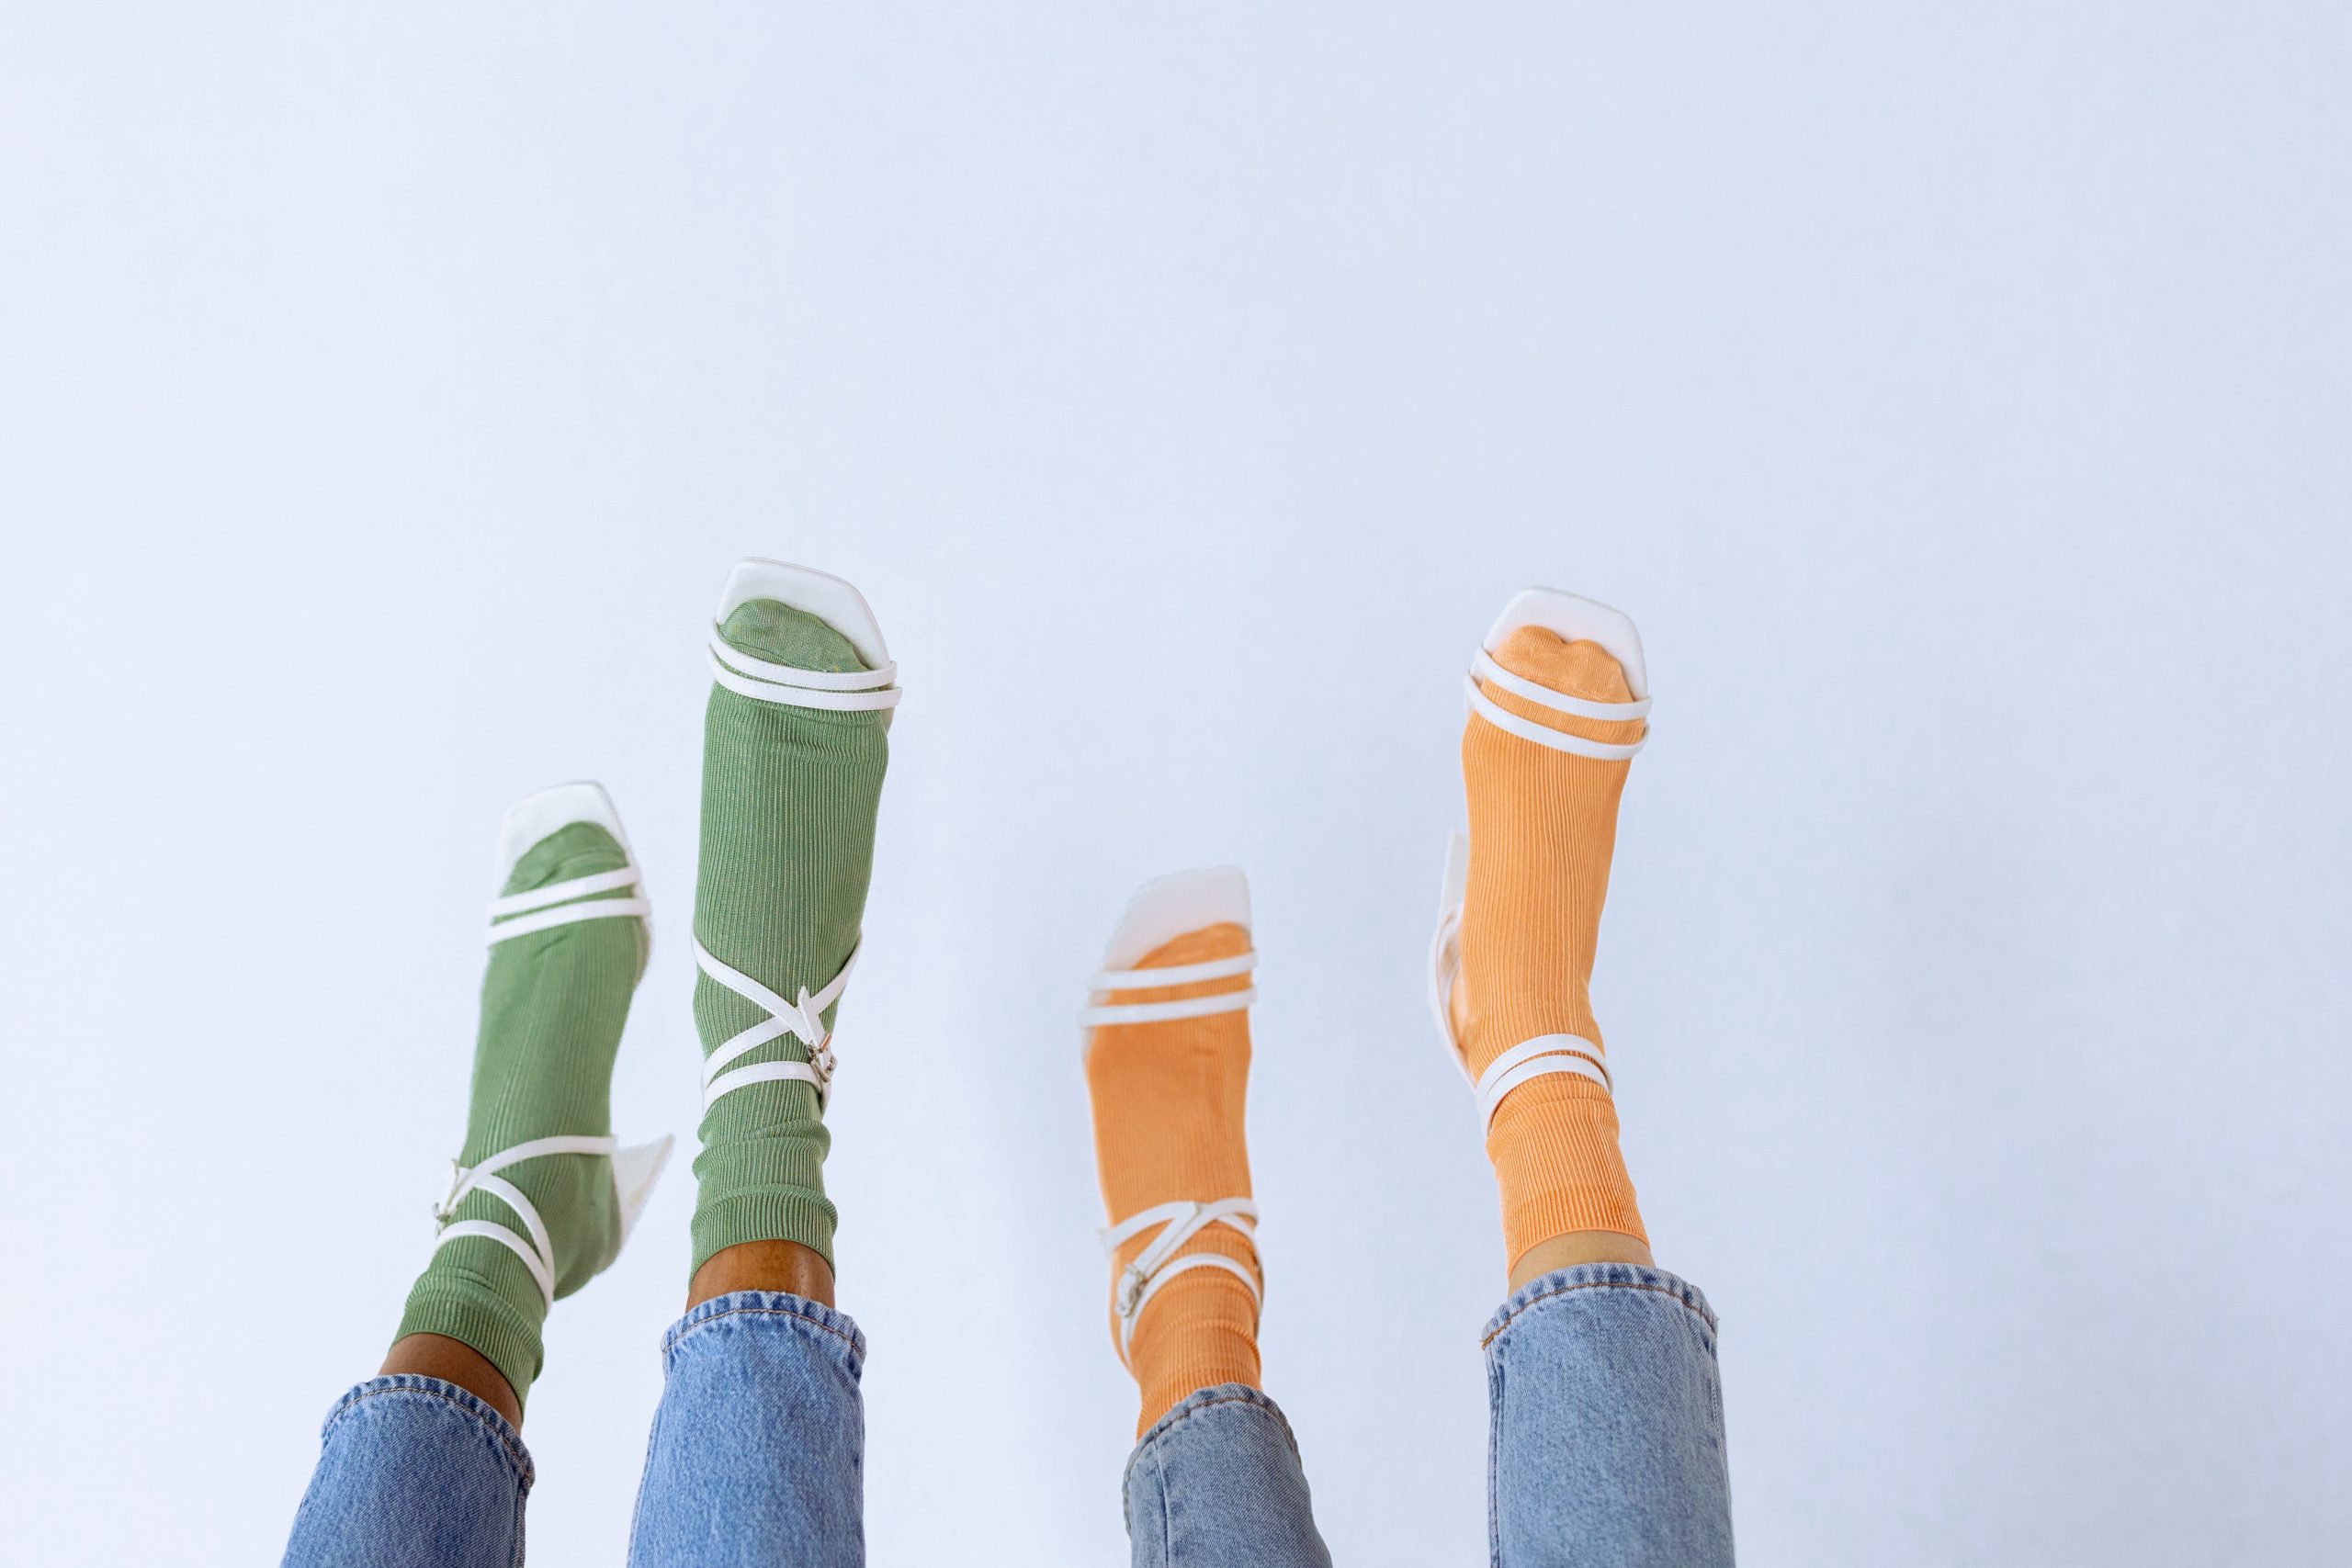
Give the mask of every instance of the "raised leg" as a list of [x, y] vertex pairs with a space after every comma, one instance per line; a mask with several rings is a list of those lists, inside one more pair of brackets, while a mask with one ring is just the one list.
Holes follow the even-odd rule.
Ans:
[[467, 1130], [429, 1261], [410, 1292], [397, 1337], [378, 1376], [351, 1391], [329, 1416], [318, 1468], [296, 1518], [286, 1559], [288, 1565], [519, 1563], [532, 1463], [519, 1436], [525, 1401], [543, 1362], [541, 1327], [554, 1302], [582, 1287], [616, 1258], [666, 1157], [667, 1142], [623, 1150], [611, 1135], [609, 1089], [613, 1061], [648, 949], [638, 872], [610, 800], [594, 784], [569, 784], [534, 795], [509, 810], [501, 832]]
[[474, 1393], [440, 1379], [402, 1374], [374, 1378], [345, 1395], [326, 1420], [320, 1459], [300, 1506], [284, 1561], [285, 1568], [511, 1568], [523, 1562], [525, 1504], [534, 1478], [532, 1462], [514, 1427]]
[[1500, 1196], [1510, 1296], [1485, 1337], [1492, 1402], [1490, 1521], [1493, 1561], [1506, 1567], [1718, 1568], [1733, 1559], [1714, 1319], [1696, 1288], [1657, 1268], [1619, 1143], [1614, 1082], [1589, 994], [1623, 791], [1650, 707], [1639, 637], [1622, 614], [1571, 595], [1533, 590], [1512, 601], [1474, 660], [1462, 754], [1470, 820], [1466, 857], [1451, 874], [1432, 978], [1441, 1027], [1477, 1090]]
[[1161, 1416], [1141, 1438], [1127, 1466], [1122, 1493], [1136, 1568], [1328, 1568], [1330, 1558], [1316, 1529], [1299, 1451], [1287, 1422], [1272, 1401], [1255, 1387], [1229, 1382], [1195, 1392]]
[[842, 1568], [863, 1562], [863, 1337], [835, 1307], [831, 1247], [838, 1213], [823, 1185], [836, 1013], [859, 950], [888, 749], [888, 716], [900, 695], [881, 635], [862, 596], [842, 581], [781, 562], [744, 561], [731, 574], [712, 628], [695, 924], [695, 1021], [704, 1043], [704, 1104], [688, 1310], [665, 1340], [665, 1389], [650, 1443], [632, 1539], [631, 1562], [655, 1568], [787, 1562]]
[[1493, 1561], [1507, 1568], [1725, 1568], [1734, 1561], [1723, 1409], [1713, 1313], [1696, 1288], [1660, 1269], [1623, 1263], [1589, 1263], [1543, 1276], [1513, 1293], [1489, 1325], [1485, 1341], [1491, 1407], [1490, 1527]]
[[1161, 1568], [1329, 1568], [1295, 1441], [1279, 1409], [1261, 1389], [1257, 1325], [1261, 1289], [1244, 1123], [1250, 1043], [1247, 1010], [1255, 993], [1247, 886], [1238, 870], [1184, 873], [1148, 885], [1130, 905], [1091, 985], [1086, 1063], [1114, 1271], [1109, 1314], [1113, 1342], [1139, 1386], [1138, 1443], [1128, 1467], [1125, 1498], [1135, 1562]]
[[664, 1344], [665, 1386], [651, 1432], [628, 1558], [638, 1568], [852, 1568], [863, 1562], [863, 1409], [859, 1383], [865, 1354], [863, 1336], [846, 1315], [799, 1295], [750, 1290], [721, 1294], [694, 1308], [671, 1329]]

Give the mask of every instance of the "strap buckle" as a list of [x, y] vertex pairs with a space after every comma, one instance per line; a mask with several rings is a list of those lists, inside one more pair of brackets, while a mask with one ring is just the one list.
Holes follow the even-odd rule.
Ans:
[[452, 1220], [467, 1191], [467, 1179], [470, 1174], [458, 1158], [450, 1159], [451, 1179], [447, 1192], [432, 1205], [432, 1209], [437, 1228], [446, 1227]]
[[[821, 1110], [839, 1064], [821, 1014], [840, 998], [861, 949], [854, 948], [833, 979], [814, 993], [803, 983], [792, 999], [718, 959], [697, 939], [694, 949], [698, 968], [709, 979], [760, 1009], [768, 1018], [718, 1044], [704, 1056], [703, 1077], [706, 1111], [718, 1097], [747, 1084], [787, 1078], [811, 1082], [818, 1089]], [[788, 1034], [808, 1050], [808, 1063], [773, 1062], [724, 1071], [740, 1058]]]

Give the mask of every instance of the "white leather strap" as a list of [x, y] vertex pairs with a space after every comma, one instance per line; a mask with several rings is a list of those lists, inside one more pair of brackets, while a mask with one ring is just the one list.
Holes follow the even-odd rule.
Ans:
[[1082, 1010], [1078, 1018], [1082, 1028], [1146, 1023], [1206, 1016], [1245, 1010], [1254, 1002], [1258, 994], [1253, 987], [1237, 991], [1161, 1002], [1095, 1006]]
[[[828, 1105], [836, 1061], [821, 1015], [842, 994], [862, 950], [862, 940], [830, 983], [813, 996], [803, 985], [793, 1001], [713, 955], [695, 940], [694, 950], [697, 965], [709, 978], [770, 1014], [767, 1018], [719, 1044], [702, 1065], [705, 1111], [723, 1095], [755, 1083], [791, 1080], [809, 1082], [817, 1089], [820, 1111]], [[730, 1063], [789, 1033], [810, 1051], [809, 1060], [763, 1063], [726, 1070]]]
[[650, 917], [650, 904], [645, 897], [610, 898], [595, 896], [639, 886], [641, 873], [633, 863], [610, 872], [595, 874], [493, 899], [488, 908], [492, 922], [486, 941], [492, 946], [514, 938], [579, 921], [626, 917]]
[[[1253, 986], [1238, 990], [1201, 997], [1157, 1002], [1091, 1005], [1079, 1013], [1081, 1029], [1153, 1022], [1207, 1016], [1246, 1010], [1258, 997]], [[1258, 960], [1253, 949], [1240, 954], [1188, 964], [1161, 967], [1099, 971], [1088, 978], [1089, 990], [1101, 994], [1182, 986], [1250, 973]]]
[[446, 1204], [452, 1207], [456, 1199], [461, 1196], [471, 1178], [496, 1173], [524, 1160], [556, 1154], [611, 1155], [617, 1146], [616, 1139], [610, 1136], [562, 1134], [531, 1140], [496, 1153], [470, 1168], [455, 1168], [456, 1184]]
[[650, 916], [650, 903], [643, 898], [624, 899], [596, 899], [526, 915], [493, 925], [487, 941], [492, 946], [511, 939], [563, 925], [599, 919]]
[[810, 671], [756, 657], [731, 645], [715, 629], [709, 645], [714, 655], [735, 671], [755, 680], [813, 690], [864, 691], [886, 688], [895, 684], [896, 660], [887, 661], [877, 669], [839, 672]]
[[1558, 751], [1606, 761], [1630, 759], [1645, 744], [1647, 737], [1627, 744], [1603, 743], [1546, 727], [1505, 709], [1487, 696], [1475, 677], [1464, 676], [1464, 692], [1471, 711], [1506, 732]]
[[1096, 991], [1149, 988], [1191, 984], [1248, 973], [1253, 969], [1258, 960], [1253, 949], [1233, 956], [1187, 964], [1160, 967], [1099, 971], [1088, 978], [1089, 989]]
[[[748, 659], [714, 636], [710, 661], [714, 681], [727, 689], [753, 699], [785, 705], [839, 711], [885, 710], [897, 706], [903, 694], [898, 686], [844, 688], [831, 683], [842, 678], [827, 672], [796, 671], [787, 666]], [[729, 664], [738, 661], [757, 663], [771, 671], [790, 672], [794, 679], [763, 679], [741, 673]], [[893, 663], [882, 671], [861, 672], [865, 680], [896, 670]]]
[[724, 1094], [762, 1082], [798, 1081], [811, 1084], [817, 1090], [820, 1110], [828, 1105], [833, 1058], [829, 1048], [821, 1054], [822, 1068], [816, 1058], [809, 1061], [779, 1061], [747, 1065], [706, 1081], [704, 1088], [704, 1108], [706, 1111]]
[[1122, 1245], [1154, 1226], [1165, 1227], [1119, 1275], [1114, 1304], [1120, 1322], [1120, 1352], [1123, 1361], [1128, 1359], [1135, 1325], [1143, 1309], [1170, 1278], [1193, 1269], [1217, 1267], [1243, 1280], [1255, 1302], [1262, 1305], [1262, 1286], [1255, 1272], [1238, 1260], [1221, 1253], [1204, 1252], [1175, 1258], [1177, 1250], [1211, 1224], [1223, 1224], [1254, 1242], [1257, 1209], [1250, 1198], [1229, 1198], [1212, 1201], [1177, 1201], [1149, 1208], [1105, 1229], [1101, 1235], [1105, 1252], [1114, 1256]]
[[1483, 647], [1473, 656], [1472, 676], [1490, 682], [1516, 695], [1567, 715], [1601, 721], [1623, 722], [1646, 717], [1652, 707], [1651, 698], [1616, 702], [1599, 702], [1561, 693], [1504, 670]]
[[577, 878], [494, 899], [488, 908], [493, 920], [535, 910], [579, 898], [636, 886], [640, 874], [633, 863], [607, 872]]
[[1554, 1034], [1531, 1039], [1498, 1055], [1479, 1077], [1475, 1085], [1482, 1127], [1490, 1123], [1502, 1100], [1512, 1090], [1535, 1077], [1564, 1073], [1577, 1074], [1613, 1093], [1613, 1087], [1600, 1045], [1570, 1034]]
[[[468, 1168], [452, 1160], [452, 1181], [448, 1192], [434, 1207], [437, 1226], [435, 1250], [464, 1236], [477, 1236], [507, 1247], [525, 1262], [551, 1310], [555, 1298], [555, 1259], [550, 1234], [531, 1200], [518, 1188], [495, 1173], [523, 1161], [549, 1155], [612, 1156], [618, 1141], [611, 1136], [557, 1135], [529, 1141], [499, 1152]], [[476, 1190], [499, 1200], [516, 1214], [528, 1233], [527, 1239], [506, 1225], [485, 1220], [455, 1221], [453, 1215], [465, 1198]]]
[[550, 1313], [555, 1299], [552, 1263], [534, 1250], [532, 1245], [506, 1226], [489, 1221], [470, 1220], [446, 1224], [440, 1230], [435, 1241], [435, 1251], [453, 1241], [468, 1236], [475, 1236], [492, 1241], [506, 1247], [521, 1258], [541, 1290], [545, 1301]]

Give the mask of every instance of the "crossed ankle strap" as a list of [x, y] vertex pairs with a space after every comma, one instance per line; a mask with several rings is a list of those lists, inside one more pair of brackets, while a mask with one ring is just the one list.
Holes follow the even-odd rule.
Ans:
[[[1088, 1006], [1078, 1017], [1081, 1028], [1145, 1023], [1207, 1016], [1247, 1009], [1258, 996], [1253, 985], [1236, 991], [1169, 1001]], [[1090, 992], [1106, 993], [1181, 986], [1250, 973], [1257, 962], [1253, 949], [1233, 956], [1188, 964], [1152, 968], [1100, 971], [1088, 977]]]
[[[752, 1084], [775, 1081], [806, 1081], [816, 1088], [820, 1111], [827, 1108], [836, 1061], [821, 1015], [842, 994], [862, 950], [862, 939], [833, 979], [815, 995], [801, 986], [797, 1000], [787, 1001], [782, 995], [713, 956], [696, 939], [694, 948], [697, 966], [715, 982], [760, 1008], [771, 1016], [725, 1041], [709, 1055], [702, 1066], [705, 1111], [723, 1095]], [[809, 1050], [809, 1060], [760, 1063], [723, 1071], [729, 1064], [789, 1032]]]
[[488, 908], [492, 921], [487, 941], [492, 946], [516, 937], [573, 922], [609, 918], [650, 916], [650, 901], [641, 896], [626, 898], [602, 898], [590, 896], [639, 886], [642, 876], [634, 863], [615, 870], [577, 878], [494, 899]]
[[[556, 1135], [527, 1141], [488, 1156], [470, 1168], [452, 1160], [452, 1184], [447, 1195], [434, 1206], [437, 1232], [434, 1251], [462, 1236], [479, 1236], [508, 1248], [525, 1262], [551, 1312], [555, 1299], [556, 1266], [550, 1234], [532, 1201], [521, 1190], [494, 1173], [528, 1159], [551, 1155], [612, 1156], [619, 1145], [613, 1136]], [[527, 1240], [506, 1225], [485, 1220], [457, 1221], [452, 1218], [466, 1196], [477, 1189], [504, 1202], [521, 1220], [529, 1235]]]
[[1203, 1252], [1174, 1258], [1175, 1251], [1211, 1224], [1223, 1224], [1254, 1243], [1257, 1211], [1252, 1199], [1228, 1198], [1211, 1201], [1179, 1200], [1148, 1208], [1101, 1232], [1105, 1253], [1114, 1255], [1121, 1245], [1156, 1225], [1166, 1227], [1119, 1276], [1116, 1308], [1120, 1322], [1119, 1349], [1123, 1362], [1128, 1360], [1135, 1326], [1144, 1307], [1168, 1280], [1187, 1270], [1206, 1267], [1219, 1268], [1243, 1280], [1257, 1305], [1262, 1306], [1262, 1287], [1255, 1271], [1223, 1253]]
[[903, 694], [895, 683], [896, 662], [888, 660], [877, 670], [838, 672], [808, 671], [750, 655], [729, 644], [715, 628], [709, 643], [713, 677], [724, 688], [756, 700], [786, 705], [841, 711], [886, 710], [897, 706]]

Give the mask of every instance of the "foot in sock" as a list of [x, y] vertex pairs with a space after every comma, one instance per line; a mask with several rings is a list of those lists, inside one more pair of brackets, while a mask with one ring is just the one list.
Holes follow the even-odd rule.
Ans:
[[[1512, 1286], [1568, 1263], [1606, 1259], [1648, 1262], [1646, 1235], [1622, 1155], [1602, 1037], [1589, 1004], [1589, 986], [1613, 851], [1619, 799], [1646, 724], [1637, 643], [1623, 616], [1566, 595], [1529, 595], [1519, 602], [1538, 624], [1499, 624], [1473, 675], [1475, 697], [1461, 747], [1469, 815], [1468, 861], [1459, 913], [1458, 964], [1444, 1007], [1455, 1047], [1491, 1110], [1486, 1144], [1498, 1178]], [[1548, 604], [1555, 621], [1623, 626], [1618, 640], [1634, 670], [1603, 646], [1542, 624]]]
[[1092, 987], [1093, 1003], [1080, 1018], [1091, 1029], [1086, 1060], [1101, 1181], [1110, 1224], [1104, 1237], [1114, 1267], [1111, 1315], [1113, 1339], [1136, 1380], [1141, 1396], [1138, 1436], [1190, 1393], [1226, 1383], [1259, 1384], [1257, 1326], [1262, 1277], [1257, 1258], [1244, 1117], [1250, 1048], [1248, 1018], [1252, 964], [1246, 886], [1237, 870], [1184, 873], [1149, 885], [1134, 899]]
[[615, 1156], [609, 1099], [613, 1066], [632, 996], [650, 950], [636, 870], [605, 793], [593, 784], [571, 784], [531, 797], [510, 810], [502, 837], [500, 887], [492, 916], [466, 1135], [451, 1192], [435, 1210], [442, 1223], [435, 1253], [410, 1292], [388, 1371], [469, 1363], [466, 1356], [409, 1337], [434, 1335], [468, 1346], [506, 1382], [516, 1418], [543, 1362], [542, 1325], [553, 1301], [574, 1292], [613, 1260], [668, 1151], [666, 1142]]
[[690, 1303], [733, 1289], [780, 1288], [830, 1301], [835, 1213], [821, 1179], [830, 1137], [822, 1118], [835, 1064], [831, 1039], [842, 988], [858, 949], [888, 750], [887, 713], [899, 698], [892, 666], [868, 608], [850, 584], [801, 568], [746, 560], [730, 578], [710, 641], [714, 683], [707, 708], [699, 867], [695, 921], [698, 976], [693, 1008], [706, 1058]]

